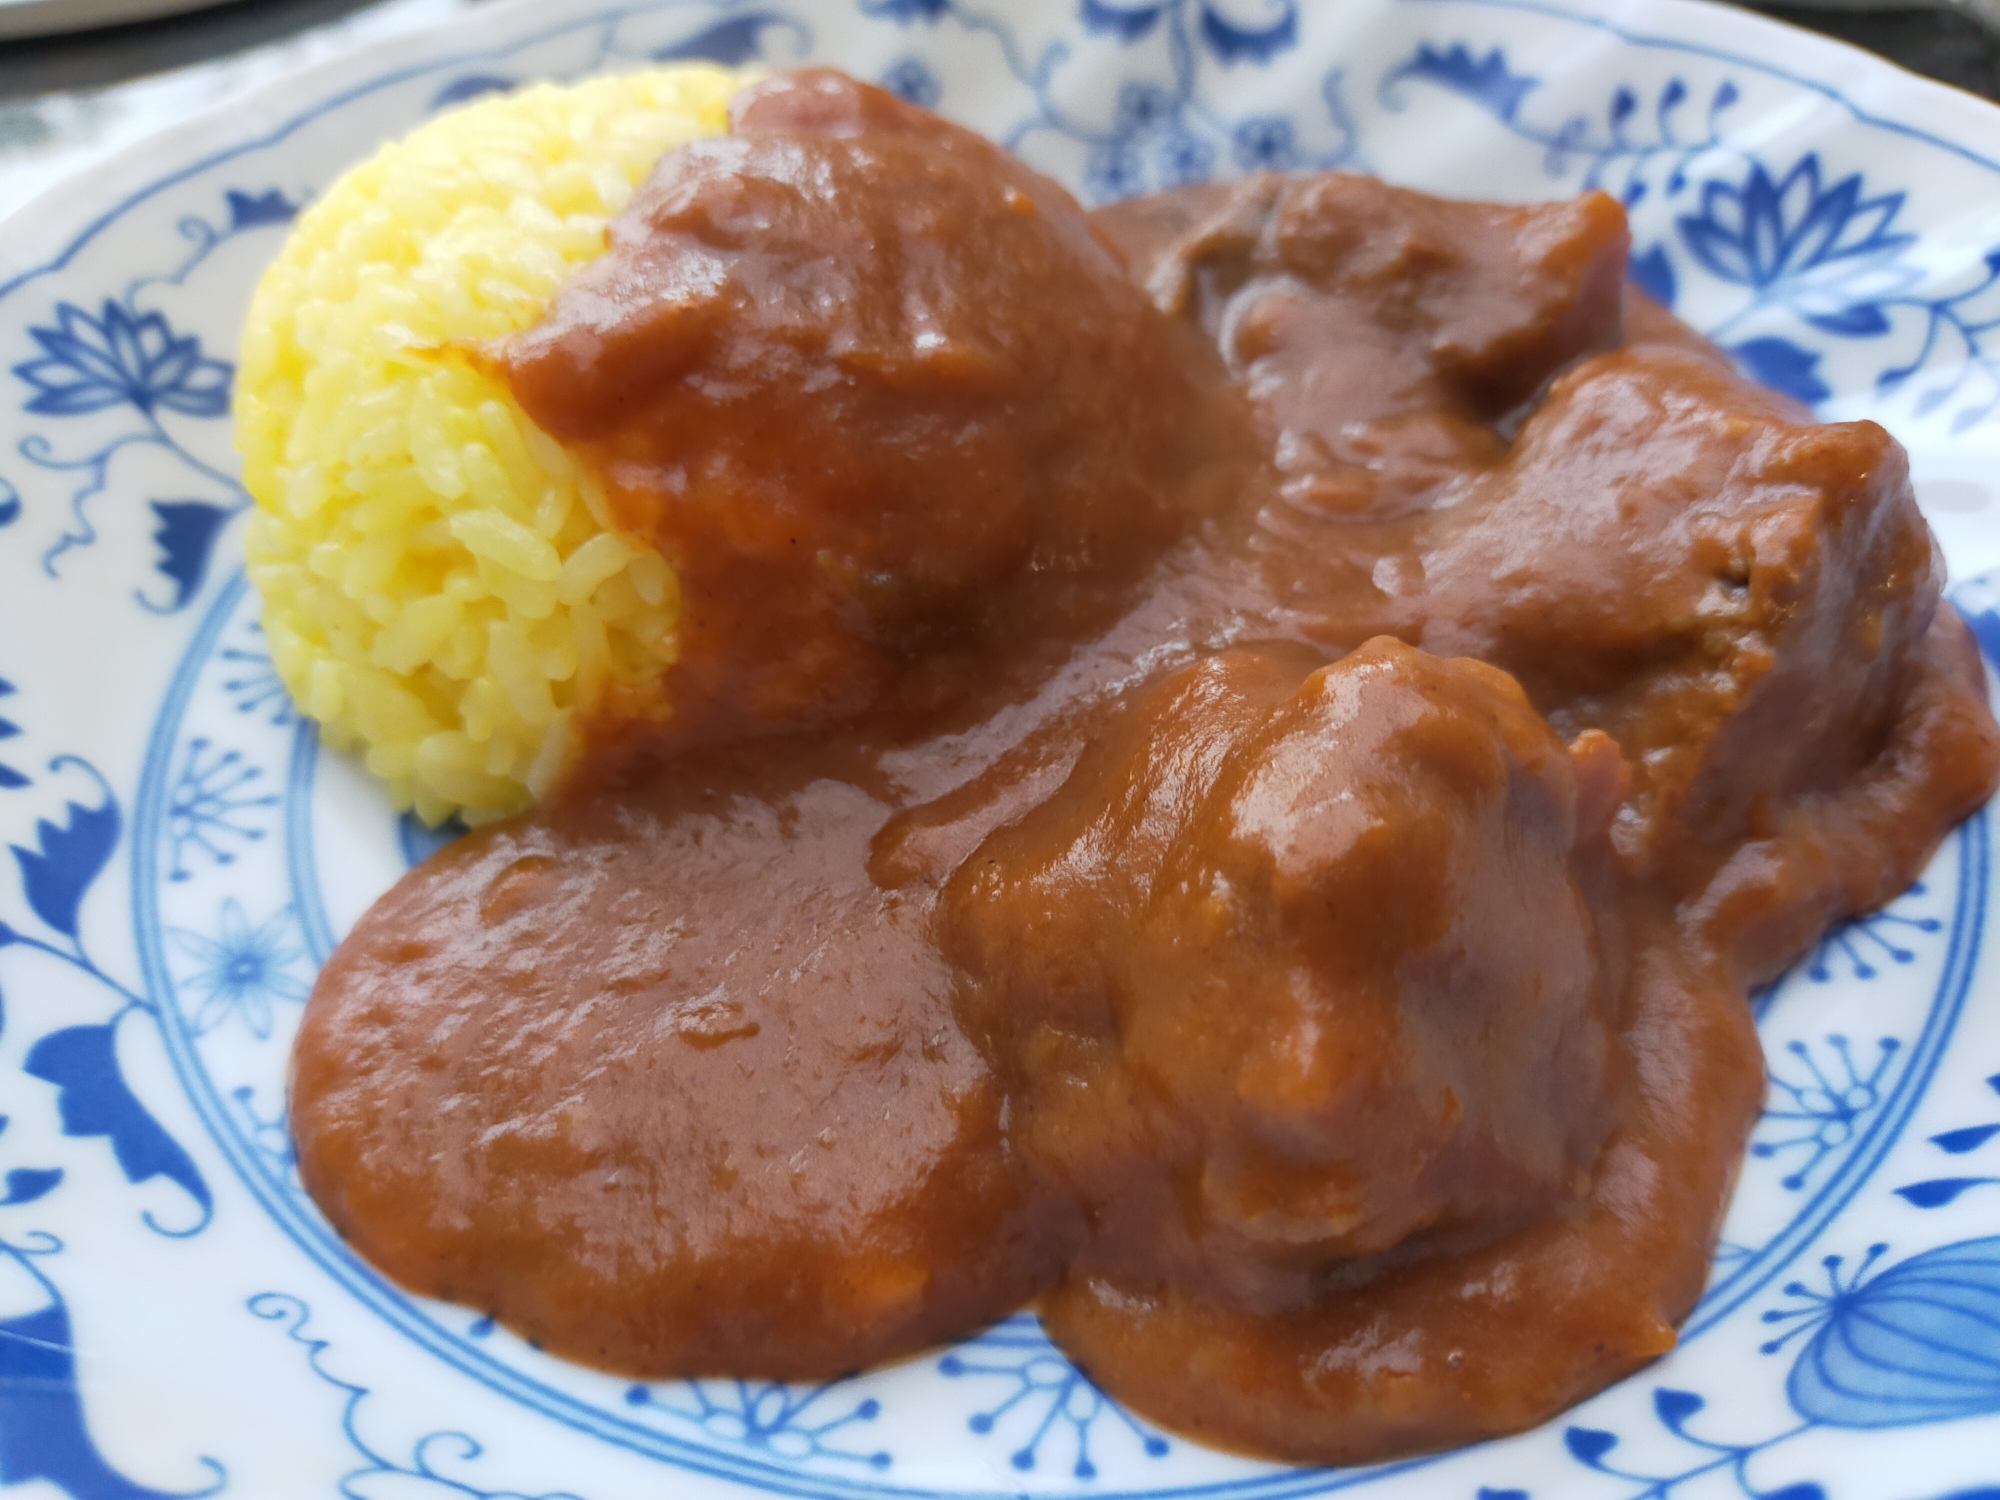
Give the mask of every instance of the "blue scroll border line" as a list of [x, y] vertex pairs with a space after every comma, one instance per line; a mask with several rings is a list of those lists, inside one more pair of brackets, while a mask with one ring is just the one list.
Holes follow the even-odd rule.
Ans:
[[[65, 267], [91, 239], [147, 198], [222, 163], [271, 146], [324, 115], [373, 93], [430, 73], [499, 58], [577, 30], [616, 23], [629, 16], [659, 11], [660, 5], [639, 5], [613, 8], [564, 21], [493, 48], [470, 51], [386, 74], [354, 86], [291, 119], [267, 134], [211, 154], [132, 192], [79, 231], [57, 256], [0, 284], [0, 302], [24, 284]], [[1962, 143], [1907, 123], [1864, 110], [1836, 88], [1763, 60], [1722, 48], [1641, 32], [1539, 0], [1398, 0], [1405, 6], [1457, 5], [1536, 14], [1602, 31], [1637, 47], [1678, 52], [1743, 67], [1815, 92], [1846, 110], [1859, 123], [1929, 144], [2000, 175], [2000, 163]], [[707, 0], [686, 0], [690, 7]]]

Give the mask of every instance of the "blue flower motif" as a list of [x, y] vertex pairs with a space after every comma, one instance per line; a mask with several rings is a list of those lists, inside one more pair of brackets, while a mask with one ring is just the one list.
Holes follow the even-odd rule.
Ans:
[[[1717, 278], [1763, 292], [1783, 282], [1848, 283], [1860, 272], [1887, 267], [1916, 236], [1891, 230], [1905, 198], [1900, 191], [1864, 199], [1862, 177], [1857, 172], [1823, 189], [1818, 155], [1809, 152], [1777, 181], [1757, 162], [1739, 187], [1712, 180], [1703, 189], [1700, 213], [1680, 216], [1676, 226], [1689, 252]], [[1851, 335], [1886, 330], [1886, 320], [1865, 330], [1854, 325], [1853, 296], [1804, 311], [1844, 319], [1842, 327], [1827, 330]], [[1885, 293], [1908, 283], [1901, 273], [1893, 273], [1877, 291]]]
[[833, 1460], [885, 1471], [893, 1461], [888, 1450], [847, 1447], [857, 1435], [852, 1428], [875, 1421], [883, 1410], [878, 1398], [841, 1401], [852, 1375], [811, 1386], [726, 1380], [689, 1380], [674, 1386], [629, 1385], [625, 1398], [629, 1407], [658, 1410], [693, 1424], [712, 1438], [748, 1447], [780, 1461], [795, 1464], [816, 1460]]
[[1297, 164], [1298, 154], [1293, 124], [1283, 116], [1250, 116], [1239, 122], [1231, 133], [1232, 154], [1238, 166], [1247, 172], [1288, 170]]
[[254, 1037], [266, 1039], [272, 1030], [271, 1000], [304, 1001], [309, 987], [288, 970], [306, 951], [292, 937], [293, 915], [290, 906], [284, 907], [260, 927], [252, 929], [240, 904], [231, 897], [222, 906], [219, 935], [213, 939], [180, 929], [167, 929], [176, 947], [203, 966], [183, 983], [205, 997], [191, 1024], [196, 1034], [207, 1034], [239, 1010]]
[[920, 21], [934, 22], [949, 11], [951, 0], [861, 0], [860, 7], [863, 13], [888, 19], [904, 24]]
[[1880, 1039], [1872, 1066], [1858, 1067], [1846, 1035], [1835, 1033], [1826, 1038], [1830, 1061], [1825, 1064], [1803, 1041], [1793, 1040], [1786, 1048], [1800, 1066], [1790, 1079], [1773, 1067], [1769, 1073], [1770, 1101], [1759, 1127], [1775, 1124], [1782, 1134], [1753, 1143], [1750, 1154], [1764, 1160], [1795, 1149], [1801, 1154], [1796, 1168], [1780, 1180], [1786, 1190], [1800, 1190], [1823, 1161], [1852, 1142], [1860, 1121], [1876, 1109], [1885, 1097], [1885, 1079], [1902, 1046], [1893, 1036]]
[[1187, 131], [1174, 131], [1168, 135], [1158, 151], [1158, 174], [1163, 187], [1180, 187], [1206, 182], [1210, 177], [1215, 150], [1207, 141]]
[[912, 57], [907, 57], [892, 65], [880, 78], [881, 87], [910, 103], [925, 109], [935, 109], [942, 95], [942, 87], [934, 72], [922, 60]]
[[971, 1415], [966, 1426], [982, 1438], [1005, 1428], [1026, 1438], [1008, 1457], [1013, 1469], [1032, 1472], [1063, 1445], [1057, 1435], [1066, 1431], [1072, 1476], [1085, 1481], [1097, 1478], [1100, 1472], [1092, 1452], [1093, 1439], [1108, 1439], [1156, 1460], [1169, 1453], [1169, 1441], [1140, 1423], [1104, 1394], [1050, 1343], [1033, 1314], [1016, 1314], [940, 1358], [936, 1369], [948, 1379], [993, 1380], [1003, 1389], [994, 1404]]
[[1092, 148], [1087, 158], [1084, 173], [1085, 194], [1087, 201], [1094, 203], [1114, 202], [1137, 194], [1145, 188], [1143, 164], [1137, 151], [1123, 140], [1100, 144]]
[[259, 792], [257, 784], [263, 777], [262, 768], [249, 764], [240, 751], [216, 749], [205, 735], [190, 740], [182, 767], [168, 800], [164, 830], [172, 855], [169, 879], [185, 882], [193, 874], [187, 855], [199, 848], [217, 865], [233, 864], [237, 854], [227, 846], [236, 839], [249, 843], [261, 840], [267, 831], [254, 822], [254, 810], [277, 807], [283, 799], [275, 792]]
[[1170, 125], [1179, 113], [1180, 103], [1170, 91], [1156, 85], [1131, 79], [1120, 86], [1118, 94], [1115, 119], [1117, 131], [1122, 135], [1131, 135]]
[[273, 189], [254, 196], [239, 190], [229, 189], [224, 192], [229, 214], [229, 232], [238, 232], [266, 225], [291, 223], [299, 210], [286, 199], [281, 191]]
[[197, 337], [175, 335], [160, 312], [136, 315], [109, 299], [96, 319], [68, 302], [58, 304], [56, 328], [33, 327], [29, 330], [46, 357], [14, 366], [14, 373], [37, 390], [24, 409], [44, 415], [81, 415], [128, 403], [149, 416], [160, 406], [193, 417], [220, 417], [227, 412], [232, 372], [230, 364], [203, 356]]

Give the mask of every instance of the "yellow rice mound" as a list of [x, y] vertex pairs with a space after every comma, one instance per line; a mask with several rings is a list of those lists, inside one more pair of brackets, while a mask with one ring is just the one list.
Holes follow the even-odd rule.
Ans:
[[255, 293], [241, 353], [234, 415], [246, 486], [259, 504], [247, 538], [248, 573], [263, 595], [265, 627], [276, 669], [332, 747], [361, 750], [398, 805], [435, 824], [457, 812], [473, 823], [519, 811], [543, 792], [573, 752], [577, 720], [611, 683], [655, 684], [676, 655], [677, 581], [658, 551], [615, 532], [596, 482], [520, 410], [503, 380], [478, 369], [464, 350], [535, 324], [568, 274], [604, 251], [606, 226], [669, 147], [727, 130], [727, 106], [745, 76], [702, 64], [489, 97], [432, 121], [345, 175], [301, 219]]

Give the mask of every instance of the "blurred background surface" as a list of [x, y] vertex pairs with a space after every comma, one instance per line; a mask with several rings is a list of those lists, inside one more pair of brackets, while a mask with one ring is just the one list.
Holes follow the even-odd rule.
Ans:
[[[289, 67], [335, 53], [364, 40], [449, 18], [485, 0], [238, 0], [216, 5], [197, 0], [0, 0], [0, 215], [89, 162]], [[1871, 50], [1909, 69], [1990, 99], [2000, 100], [2000, 0], [1827, 0], [1811, 5], [1750, 0], [1749, 8]]]

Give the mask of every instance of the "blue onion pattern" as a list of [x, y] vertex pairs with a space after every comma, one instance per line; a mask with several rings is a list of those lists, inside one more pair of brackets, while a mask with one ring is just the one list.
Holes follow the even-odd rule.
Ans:
[[1955, 1244], [1924, 1252], [1871, 1279], [1834, 1291], [1825, 1304], [1823, 1325], [1800, 1353], [1787, 1382], [1787, 1394], [1801, 1415], [1825, 1425], [1847, 1428], [1886, 1428], [2000, 1412], [2000, 1236]]
[[995, 1382], [1001, 1392], [998, 1399], [969, 1417], [968, 1430], [979, 1437], [1005, 1432], [1016, 1445], [1008, 1458], [1014, 1469], [1029, 1473], [1043, 1463], [1060, 1432], [1067, 1442], [1070, 1471], [1077, 1480], [1094, 1480], [1099, 1472], [1091, 1445], [1108, 1435], [1152, 1460], [1166, 1457], [1171, 1444], [1109, 1399], [1049, 1341], [1031, 1314], [1016, 1314], [939, 1359], [937, 1368], [946, 1378]]
[[1802, 1190], [1821, 1164], [1851, 1143], [1862, 1121], [1879, 1108], [1886, 1094], [1885, 1078], [1902, 1048], [1896, 1037], [1880, 1038], [1872, 1064], [1857, 1065], [1848, 1037], [1830, 1033], [1823, 1054], [1796, 1039], [1785, 1046], [1795, 1066], [1782, 1072], [1775, 1064], [1770, 1068], [1770, 1095], [1750, 1153], [1764, 1159], [1790, 1154], [1798, 1164], [1779, 1181], [1785, 1189]]
[[[1404, 86], [1417, 81], [1447, 90], [1484, 108], [1509, 133], [1540, 148], [1547, 175], [1576, 187], [1607, 189], [1636, 211], [1633, 279], [1671, 308], [1696, 276], [1741, 291], [1735, 309], [1704, 327], [1754, 378], [1810, 405], [1832, 396], [1824, 365], [1829, 351], [1878, 340], [1874, 385], [1878, 396], [1909, 396], [1915, 417], [1948, 411], [1950, 431], [1963, 434], [2000, 413], [2000, 245], [1986, 252], [1979, 269], [1934, 283], [1906, 254], [1917, 244], [1914, 230], [1898, 222], [1908, 201], [1904, 191], [1870, 185], [1862, 172], [1833, 168], [1814, 150], [1777, 165], [1729, 139], [1726, 121], [1744, 93], [1725, 77], [1701, 101], [1678, 75], [1645, 93], [1626, 83], [1612, 85], [1602, 110], [1550, 117], [1534, 108], [1543, 80], [1512, 66], [1504, 49], [1424, 42], [1379, 84], [1385, 106], [1399, 108]], [[1641, 206], [1687, 201], [1695, 201], [1667, 219]], [[1671, 230], [1667, 237], [1647, 240], [1654, 225]]]
[[1901, 291], [1918, 277], [1913, 269], [1895, 264], [1917, 236], [1893, 228], [1906, 196], [1898, 191], [1869, 196], [1858, 172], [1822, 187], [1819, 155], [1809, 151], [1776, 180], [1761, 162], [1753, 162], [1740, 184], [1711, 179], [1702, 188], [1699, 212], [1678, 216], [1675, 226], [1686, 249], [1701, 266], [1719, 279], [1765, 292], [1784, 286], [1806, 316], [1834, 319], [1826, 331], [1844, 334], [1885, 331], [1886, 321], [1864, 327], [1855, 307], [1870, 307], [1867, 296]]
[[227, 411], [232, 369], [227, 363], [204, 356], [198, 337], [175, 334], [157, 311], [136, 315], [115, 301], [106, 300], [97, 319], [66, 301], [56, 307], [56, 326], [32, 326], [29, 332], [45, 353], [42, 358], [15, 365], [13, 372], [36, 391], [24, 410], [43, 415], [77, 416], [127, 403], [148, 416], [161, 407], [194, 417], [219, 417]]
[[370, 1388], [331, 1372], [323, 1362], [332, 1342], [309, 1331], [313, 1310], [304, 1300], [286, 1293], [266, 1292], [250, 1298], [246, 1308], [255, 1319], [282, 1326], [289, 1340], [303, 1349], [309, 1369], [320, 1381], [341, 1395], [341, 1433], [364, 1465], [345, 1476], [340, 1489], [344, 1496], [392, 1495], [410, 1500], [581, 1500], [570, 1491], [548, 1492], [530, 1497], [510, 1488], [488, 1486], [469, 1472], [485, 1454], [478, 1440], [461, 1431], [433, 1431], [414, 1440], [407, 1458], [398, 1457], [362, 1432], [361, 1409], [373, 1393]]

